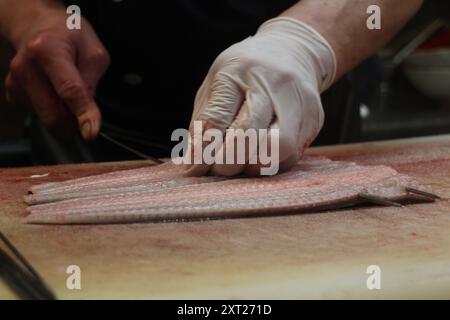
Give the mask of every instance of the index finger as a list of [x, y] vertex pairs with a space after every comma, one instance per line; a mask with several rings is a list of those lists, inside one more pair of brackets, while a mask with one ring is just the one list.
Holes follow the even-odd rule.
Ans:
[[89, 140], [95, 137], [99, 132], [101, 120], [101, 115], [97, 105], [89, 91], [86, 84], [82, 78], [79, 71], [75, 65], [74, 59], [68, 51], [64, 50], [54, 50], [59, 53], [52, 56], [48, 54], [38, 54], [35, 56], [44, 72], [50, 81], [61, 100], [65, 103], [73, 114], [77, 117], [81, 133], [85, 139]]

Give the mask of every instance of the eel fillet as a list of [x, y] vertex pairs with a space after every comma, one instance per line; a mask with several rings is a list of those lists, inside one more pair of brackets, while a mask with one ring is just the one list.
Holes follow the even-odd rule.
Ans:
[[25, 198], [29, 214], [25, 219], [25, 223], [40, 224], [89, 224], [128, 223], [156, 221], [254, 216], [295, 212], [310, 212], [353, 205], [360, 203], [362, 194], [393, 201], [425, 200], [407, 191], [407, 187], [427, 192], [431, 191], [429, 187], [422, 185], [412, 178], [399, 173], [387, 166], [363, 166], [351, 162], [335, 161], [320, 157], [305, 157], [290, 171], [276, 176], [254, 178], [188, 177], [184, 175], [184, 169], [171, 163], [137, 169], [120, 171], [61, 182], [49, 183], [32, 186]]

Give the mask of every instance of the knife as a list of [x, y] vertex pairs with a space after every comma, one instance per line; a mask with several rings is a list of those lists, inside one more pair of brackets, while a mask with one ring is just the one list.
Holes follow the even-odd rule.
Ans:
[[4, 234], [0, 232], [0, 243], [4, 243], [13, 256], [11, 256], [0, 247], [0, 276], [5, 282], [17, 295], [19, 297], [23, 299], [55, 300], [57, 298], [41, 277], [29, 262], [7, 238]]

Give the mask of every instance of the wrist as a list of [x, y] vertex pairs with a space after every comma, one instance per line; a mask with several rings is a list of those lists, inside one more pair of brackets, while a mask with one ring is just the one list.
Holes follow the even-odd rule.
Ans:
[[0, 26], [2, 34], [17, 48], [28, 39], [30, 35], [35, 33], [46, 27], [45, 26], [47, 21], [55, 14], [65, 14], [65, 9], [62, 2], [53, 0], [52, 1], [42, 0], [36, 1], [18, 0], [7, 2], [8, 7], [5, 11], [5, 17], [0, 17], [3, 21]]
[[288, 17], [278, 17], [265, 22], [259, 29], [257, 34], [271, 36], [279, 40], [286, 45], [287, 49], [293, 51], [299, 62], [303, 65], [307, 65], [309, 70], [316, 79], [318, 89], [322, 92], [329, 88], [334, 83], [336, 76], [337, 64], [334, 50], [330, 44], [320, 33], [310, 26], [303, 22], [294, 18]]

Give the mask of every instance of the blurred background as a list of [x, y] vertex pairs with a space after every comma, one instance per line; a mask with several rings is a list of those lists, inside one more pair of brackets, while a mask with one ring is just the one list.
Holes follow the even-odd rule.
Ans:
[[4, 40], [0, 38], [0, 166], [20, 166], [30, 164], [31, 159], [30, 156], [31, 150], [29, 141], [27, 138], [25, 120], [27, 116], [27, 112], [25, 110], [21, 110], [10, 108], [6, 102], [5, 97], [4, 81], [10, 60], [12, 56], [12, 51], [8, 44]]
[[[421, 11], [395, 39], [375, 56], [365, 62], [348, 76], [352, 87], [346, 103], [349, 109], [359, 109], [358, 130], [349, 124], [349, 130], [339, 138], [339, 144], [358, 141], [369, 141], [450, 133], [450, 1], [445, 1], [426, 1]], [[32, 146], [28, 133], [30, 114], [25, 110], [10, 107], [5, 100], [4, 80], [13, 51], [5, 41], [0, 39], [0, 167], [35, 165], [32, 154], [33, 148], [40, 148], [36, 145]], [[352, 121], [344, 116], [344, 121]]]

